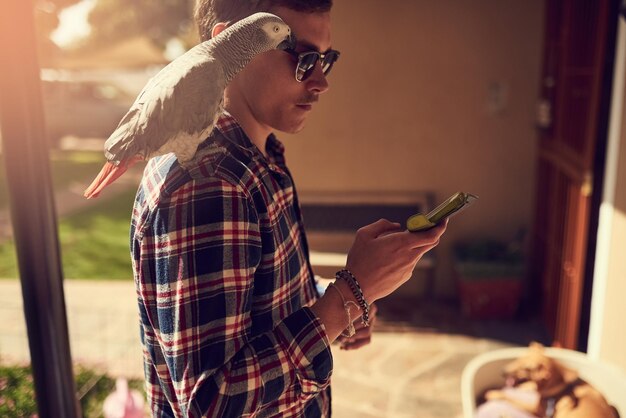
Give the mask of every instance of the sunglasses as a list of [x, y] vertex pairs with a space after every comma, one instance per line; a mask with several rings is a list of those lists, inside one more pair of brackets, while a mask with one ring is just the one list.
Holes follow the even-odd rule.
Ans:
[[321, 63], [323, 74], [327, 76], [334, 64], [339, 59], [340, 52], [332, 49], [322, 53], [315, 51], [310, 51], [299, 53], [292, 49], [289, 48], [284, 50], [297, 60], [297, 64], [295, 73], [295, 77], [298, 82], [306, 81], [314, 71], [318, 59]]

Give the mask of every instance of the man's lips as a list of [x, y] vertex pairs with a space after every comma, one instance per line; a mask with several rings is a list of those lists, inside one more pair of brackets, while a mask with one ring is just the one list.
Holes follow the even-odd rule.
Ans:
[[307, 100], [303, 100], [305, 101], [296, 104], [296, 106], [304, 110], [311, 110], [313, 106], [318, 100], [312, 99], [314, 100], [309, 99]]
[[303, 97], [301, 102], [296, 103], [296, 107], [298, 107], [303, 110], [309, 110], [313, 109], [313, 105], [319, 101], [319, 97], [315, 95], [310, 95], [312, 96]]

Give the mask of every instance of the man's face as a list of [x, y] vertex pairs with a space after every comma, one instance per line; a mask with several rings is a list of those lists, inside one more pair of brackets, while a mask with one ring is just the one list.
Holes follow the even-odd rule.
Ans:
[[[270, 131], [277, 130], [290, 133], [297, 133], [303, 128], [308, 115], [321, 94], [328, 90], [329, 86], [318, 61], [310, 77], [301, 82], [295, 80], [296, 59], [284, 51], [274, 50], [262, 54], [253, 59], [239, 75], [232, 80], [227, 90], [229, 99], [240, 101], [236, 106], [240, 109], [244, 108], [257, 123]], [[290, 26], [298, 41], [296, 48], [298, 53], [310, 50], [324, 52], [331, 48], [330, 33], [330, 13], [300, 13], [286, 8], [280, 7], [271, 11], [280, 17]]]

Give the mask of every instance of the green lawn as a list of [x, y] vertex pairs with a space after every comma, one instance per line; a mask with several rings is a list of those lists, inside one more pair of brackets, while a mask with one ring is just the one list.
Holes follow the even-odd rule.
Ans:
[[132, 279], [132, 274], [129, 249], [129, 230], [131, 213], [135, 191], [130, 191], [114, 199], [103, 201], [101, 205], [94, 207], [61, 221], [59, 227], [60, 238], [62, 249], [64, 276], [68, 278], [103, 279]]
[[[65, 278], [104, 279], [113, 279], [132, 280], [132, 275], [129, 250], [129, 226], [133, 200], [134, 190], [113, 198], [103, 199], [95, 206], [59, 220], [59, 231], [64, 274]], [[54, 152], [51, 157], [51, 167], [55, 189], [61, 189], [77, 179], [92, 179], [101, 167], [104, 160], [101, 152]], [[0, 244], [0, 278], [14, 278], [18, 276], [14, 243], [10, 241]], [[0, 167], [0, 210], [6, 201], [6, 190], [4, 178], [4, 167]], [[37, 258], [33, 256], [33, 263]]]
[[[129, 228], [132, 205], [135, 192], [131, 191], [112, 199], [103, 200], [101, 204], [59, 221], [59, 231], [63, 263], [64, 277], [68, 278], [91, 279], [113, 279], [132, 280], [132, 275], [129, 248]], [[16, 257], [13, 242], [6, 242], [0, 246], [0, 278], [17, 278]]]

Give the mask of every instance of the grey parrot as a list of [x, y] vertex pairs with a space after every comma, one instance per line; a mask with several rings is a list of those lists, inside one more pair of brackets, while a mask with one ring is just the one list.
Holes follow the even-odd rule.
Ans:
[[107, 162], [91, 185], [83, 192], [86, 198], [97, 197], [104, 188], [118, 178], [132, 165], [140, 161], [172, 152], [183, 167], [194, 158], [198, 145], [205, 140], [214, 127], [222, 105], [224, 89], [233, 77], [245, 67], [257, 54], [271, 50], [292, 48], [295, 41], [288, 26], [278, 16], [268, 13], [256, 13], [229, 26], [215, 37], [197, 45], [170, 63], [150, 79], [116, 129], [107, 140], [104, 146]]

